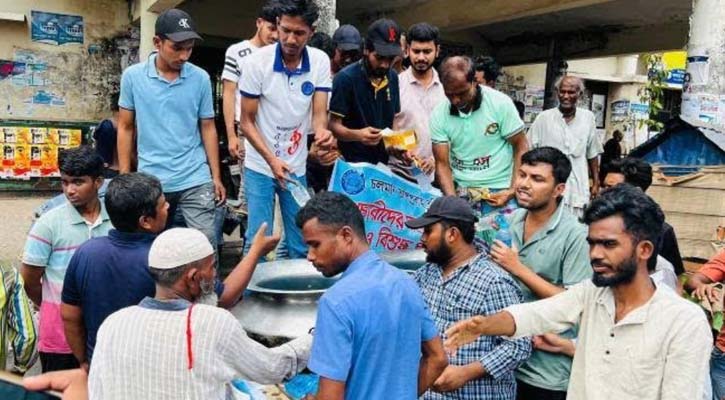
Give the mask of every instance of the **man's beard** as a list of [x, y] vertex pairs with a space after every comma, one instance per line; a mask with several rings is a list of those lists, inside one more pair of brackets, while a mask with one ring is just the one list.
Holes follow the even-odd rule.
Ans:
[[215, 282], [214, 280], [207, 281], [203, 280], [200, 282], [200, 286], [201, 292], [200, 297], [197, 298], [194, 303], [197, 304], [202, 304], [216, 306], [218, 305], [218, 296], [214, 290]]
[[452, 257], [452, 250], [445, 242], [441, 242], [437, 249], [433, 249], [431, 248], [427, 249], [426, 262], [433, 263], [442, 266], [446, 265]]
[[372, 78], [376, 78], [377, 79], [385, 77], [387, 75], [388, 69], [382, 68], [372, 68], [372, 67], [367, 59], [364, 60], [364, 61], [368, 72]]
[[[433, 63], [423, 63], [417, 64], [417, 63], [412, 65], [415, 70], [416, 71], [420, 73], [424, 73], [431, 69], [433, 65]], [[423, 67], [422, 69], [418, 66], [423, 65]]]
[[593, 284], [598, 287], [611, 287], [630, 282], [633, 280], [637, 272], [637, 263], [633, 253], [631, 256], [620, 264], [613, 276], [605, 277], [597, 272], [593, 272], [592, 279]]

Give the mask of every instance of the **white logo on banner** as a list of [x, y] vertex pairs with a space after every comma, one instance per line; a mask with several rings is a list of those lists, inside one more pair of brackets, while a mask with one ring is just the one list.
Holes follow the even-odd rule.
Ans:
[[190, 26], [186, 18], [182, 18], [184, 19], [180, 19], [178, 23], [180, 26], [186, 29], [189, 29], [190, 27]]

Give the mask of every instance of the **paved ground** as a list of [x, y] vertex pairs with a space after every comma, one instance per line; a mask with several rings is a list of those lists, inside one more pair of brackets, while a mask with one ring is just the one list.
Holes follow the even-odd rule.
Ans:
[[31, 225], [32, 221], [33, 210], [43, 203], [43, 202], [52, 197], [52, 194], [18, 195], [9, 194], [0, 194], [0, 217], [2, 220], [0, 231], [0, 263], [19, 263], [25, 241], [26, 235]]

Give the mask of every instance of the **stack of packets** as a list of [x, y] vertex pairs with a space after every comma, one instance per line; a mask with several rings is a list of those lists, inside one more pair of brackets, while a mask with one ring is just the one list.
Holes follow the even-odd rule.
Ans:
[[411, 151], [415, 149], [417, 144], [416, 135], [413, 129], [394, 131], [389, 128], [385, 128], [381, 133], [385, 147], [389, 149], [391, 148], [404, 151]]

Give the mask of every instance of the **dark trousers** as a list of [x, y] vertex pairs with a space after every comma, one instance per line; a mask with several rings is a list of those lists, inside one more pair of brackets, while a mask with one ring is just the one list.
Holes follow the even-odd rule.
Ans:
[[40, 352], [39, 354], [43, 373], [53, 371], [75, 369], [80, 367], [79, 362], [73, 354], [50, 353]]
[[532, 386], [517, 379], [517, 400], [566, 400], [567, 392], [565, 391], [554, 391]]

